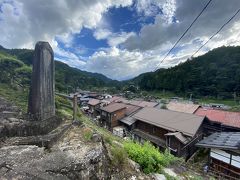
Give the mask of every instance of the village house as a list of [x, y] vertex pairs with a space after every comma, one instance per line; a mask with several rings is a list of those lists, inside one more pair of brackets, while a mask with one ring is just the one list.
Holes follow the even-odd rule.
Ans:
[[101, 101], [97, 99], [91, 99], [88, 101], [89, 113], [90, 113], [92, 117], [96, 117], [96, 116], [100, 115], [100, 107]]
[[240, 112], [232, 112], [228, 111], [220, 110], [209, 108], [204, 108], [200, 107], [202, 108], [198, 108], [195, 114], [201, 116], [206, 116], [208, 120], [207, 119], [204, 123], [204, 133], [207, 135], [209, 135], [215, 132], [223, 132], [240, 131]]
[[209, 149], [208, 167], [208, 171], [209, 171], [214, 174], [215, 174], [218, 179], [240, 179], [240, 132], [220, 132], [216, 133], [213, 133], [213, 134], [197, 143], [196, 146]]
[[119, 119], [120, 124], [119, 122], [119, 124], [123, 126], [126, 131], [129, 132], [133, 129], [134, 124], [136, 120], [131, 116], [135, 115], [133, 114], [139, 111], [139, 110], [143, 108], [141, 107], [129, 104], [121, 103], [124, 104], [126, 107], [125, 117], [121, 119]]
[[197, 110], [198, 109], [200, 108], [200, 105], [187, 102], [180, 102], [170, 101], [166, 106], [168, 110], [174, 111], [187, 113], [194, 114]]
[[167, 148], [170, 149], [171, 153], [177, 156], [181, 157], [188, 158], [194, 153], [196, 149], [194, 145], [197, 142], [202, 139], [202, 124], [205, 118], [203, 117], [191, 114], [172, 111], [161, 109], [145, 107], [136, 113], [132, 116], [135, 120], [134, 128], [132, 131], [133, 139], [142, 143], [145, 141], [150, 141], [156, 146], [163, 150]]
[[115, 127], [119, 125], [119, 121], [118, 120], [124, 117], [125, 117], [126, 110], [126, 106], [124, 104], [120, 103], [112, 103], [104, 107], [101, 107], [100, 110], [100, 116], [101, 114], [100, 120], [100, 124], [110, 130], [112, 130], [114, 126]]

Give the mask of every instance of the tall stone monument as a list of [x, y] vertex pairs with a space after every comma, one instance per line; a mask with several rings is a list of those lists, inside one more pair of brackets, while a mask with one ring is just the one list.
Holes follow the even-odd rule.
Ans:
[[43, 42], [39, 41], [35, 46], [33, 62], [33, 67], [31, 83], [29, 96], [28, 107], [28, 112], [34, 119], [35, 120], [45, 120], [55, 116], [55, 107], [54, 94], [55, 90], [54, 61], [54, 54], [52, 49], [48, 42]]

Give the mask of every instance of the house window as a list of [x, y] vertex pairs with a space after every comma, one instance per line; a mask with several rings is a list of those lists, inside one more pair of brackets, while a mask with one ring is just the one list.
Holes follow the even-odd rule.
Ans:
[[154, 135], [156, 131], [156, 128], [153, 126], [152, 131]]

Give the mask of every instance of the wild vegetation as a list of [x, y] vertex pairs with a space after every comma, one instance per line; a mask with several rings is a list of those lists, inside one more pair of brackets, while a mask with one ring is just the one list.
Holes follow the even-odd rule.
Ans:
[[169, 153], [167, 150], [163, 153], [159, 152], [159, 149], [155, 147], [151, 144], [149, 142], [145, 142], [143, 145], [129, 141], [124, 143], [124, 148], [126, 151], [129, 157], [140, 165], [144, 173], [145, 172], [146, 173], [161, 172], [162, 168], [167, 166], [173, 163], [174, 162], [181, 160], [177, 158]]

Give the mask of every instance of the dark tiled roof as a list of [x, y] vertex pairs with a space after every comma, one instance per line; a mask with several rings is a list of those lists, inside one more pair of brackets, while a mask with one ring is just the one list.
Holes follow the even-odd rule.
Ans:
[[240, 132], [216, 132], [218, 133], [214, 133], [206, 138], [197, 143], [196, 146], [208, 148], [213, 148], [230, 149], [240, 149]]

